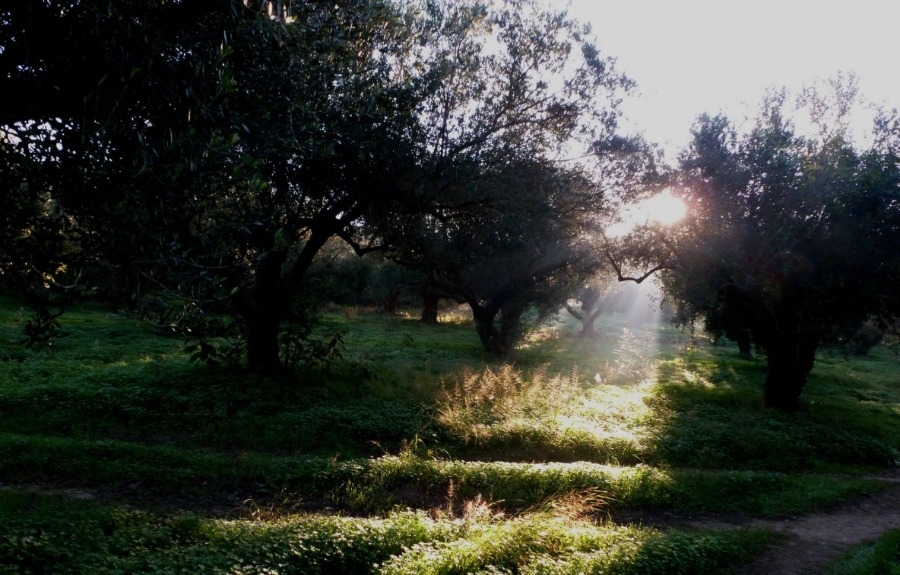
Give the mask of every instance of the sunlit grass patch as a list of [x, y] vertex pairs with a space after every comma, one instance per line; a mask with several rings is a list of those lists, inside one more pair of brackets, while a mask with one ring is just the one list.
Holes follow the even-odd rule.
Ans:
[[[737, 358], [726, 350], [711, 348], [698, 351], [686, 357], [660, 362], [658, 384], [648, 391], [645, 401], [652, 409], [652, 415], [645, 420], [653, 451], [651, 461], [675, 466], [726, 469], [767, 469], [783, 471], [824, 470], [860, 466], [885, 466], [897, 461], [900, 444], [900, 421], [889, 407], [900, 402], [900, 393], [894, 392], [893, 399], [884, 391], [885, 406], [868, 406], [854, 399], [855, 390], [850, 382], [844, 382], [839, 395], [833, 388], [845, 375], [849, 364], [833, 365], [826, 361], [822, 369], [828, 376], [820, 374], [810, 378], [807, 397], [808, 408], [794, 415], [763, 409], [761, 398], [764, 362]], [[865, 364], [866, 360], [857, 360], [853, 364]]]
[[641, 461], [644, 447], [639, 438], [639, 423], [647, 414], [639, 392], [608, 385], [586, 384], [575, 370], [565, 375], [550, 375], [542, 368], [526, 372], [512, 365], [505, 364], [495, 369], [488, 367], [479, 372], [465, 371], [451, 382], [446, 382], [437, 400], [435, 424], [437, 430], [450, 444], [457, 443], [468, 451], [476, 449], [488, 457], [523, 458], [568, 460], [585, 459], [602, 462], [633, 463]]
[[711, 572], [750, 558], [768, 542], [768, 535], [759, 532], [703, 533], [665, 533], [652, 529], [638, 527], [600, 526], [591, 523], [538, 514], [534, 516], [524, 516], [503, 522], [489, 523], [469, 529], [463, 538], [417, 545], [393, 557], [382, 566], [380, 572], [393, 575], [420, 574], [438, 575], [461, 573], [528, 573], [539, 574], [590, 573], [692, 573]]
[[437, 402], [435, 428], [443, 448], [454, 454], [485, 459], [588, 461], [623, 464], [646, 463], [681, 467], [791, 471], [836, 469], [842, 467], [888, 465], [897, 460], [900, 437], [897, 414], [892, 409], [900, 395], [886, 387], [880, 388], [887, 405], [873, 406], [854, 399], [860, 392], [847, 385], [841, 396], [833, 392], [823, 401], [813, 394], [834, 385], [811, 380], [810, 409], [793, 415], [763, 409], [760, 384], [764, 375], [763, 362], [741, 359], [729, 350], [713, 349], [695, 350], [688, 356], [659, 361], [654, 370], [655, 378], [628, 385], [611, 385], [585, 381], [578, 370], [563, 374], [542, 368], [528, 370], [509, 365], [467, 372], [447, 380]]
[[329, 494], [332, 500], [348, 507], [368, 510], [387, 509], [394, 505], [440, 508], [483, 497], [510, 512], [532, 509], [574, 494], [589, 494], [599, 516], [609, 513], [651, 509], [691, 513], [755, 513], [768, 516], [781, 516], [824, 509], [846, 499], [879, 490], [885, 485], [873, 480], [846, 479], [827, 476], [796, 476], [773, 472], [741, 471], [665, 470], [648, 466], [610, 466], [583, 462], [543, 464], [422, 459], [417, 457], [383, 457], [369, 462], [349, 462], [326, 469], [333, 484], [339, 486]]
[[422, 513], [400, 512], [381, 518], [369, 519], [300, 514], [265, 522], [252, 519], [212, 519], [194, 514], [165, 515], [99, 503], [18, 491], [0, 490], [0, 555], [3, 559], [3, 568], [16, 573], [223, 573], [377, 573], [377, 564], [413, 545], [459, 537], [459, 526], [452, 521], [435, 522]]
[[720, 534], [700, 532], [670, 533], [644, 527], [604, 525], [589, 520], [544, 512], [524, 513], [508, 519], [492, 511], [489, 504], [475, 502], [461, 515], [430, 516], [423, 512], [399, 511], [375, 519], [296, 514], [267, 522], [251, 518], [216, 519], [188, 513], [160, 514], [121, 506], [14, 490], [1, 490], [0, 495], [0, 555], [11, 572], [91, 573], [100, 575], [116, 573], [305, 573], [410, 574], [479, 572], [580, 573], [603, 568], [605, 573], [711, 572], [754, 556], [770, 538], [765, 532], [738, 531]]
[[[880, 482], [821, 474], [889, 464], [900, 446], [900, 390], [896, 385], [896, 358], [878, 348], [867, 358], [822, 357], [811, 376], [804, 412], [788, 415], [762, 409], [763, 360], [740, 359], [733, 348], [683, 345], [685, 335], [660, 329], [661, 338], [612, 322], [598, 340], [579, 340], [564, 333], [537, 339], [507, 365], [483, 354], [471, 323], [428, 326], [416, 320], [367, 313], [326, 315], [322, 329], [346, 329], [346, 354], [328, 370], [309, 370], [279, 379], [189, 365], [180, 339], [157, 335], [128, 317], [92, 308], [72, 312], [85, 320], [54, 352], [0, 358], [0, 472], [4, 482], [98, 494], [94, 507], [78, 507], [85, 518], [84, 538], [74, 535], [68, 497], [45, 506], [35, 493], [0, 490], [0, 523], [12, 516], [9, 542], [64, 572], [137, 572], [166, 573], [182, 569], [215, 573], [329, 569], [333, 572], [411, 572], [433, 557], [435, 572], [454, 572], [454, 558], [473, 572], [584, 573], [716, 572], [749, 535], [723, 536], [613, 524], [617, 521], [652, 524], [654, 518], [704, 514], [779, 517], [826, 509], [884, 487]], [[155, 515], [154, 501], [189, 510], [209, 500], [227, 511], [228, 521], [187, 514]], [[101, 503], [110, 493], [123, 500], [151, 500], [142, 513]], [[0, 328], [13, 334], [15, 311], [0, 306]], [[125, 552], [93, 541], [109, 532]]]

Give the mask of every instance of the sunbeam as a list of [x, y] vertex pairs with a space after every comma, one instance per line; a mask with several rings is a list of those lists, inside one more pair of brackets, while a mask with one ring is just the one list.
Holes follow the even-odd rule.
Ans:
[[637, 284], [628, 284], [622, 288], [622, 297], [623, 305], [618, 315], [618, 321], [610, 326], [610, 335], [617, 339], [613, 352], [614, 361], [603, 374], [599, 373], [594, 377], [597, 382], [641, 384], [653, 380], [659, 345], [659, 330], [663, 323], [665, 314], [662, 295], [658, 285], [650, 280]]

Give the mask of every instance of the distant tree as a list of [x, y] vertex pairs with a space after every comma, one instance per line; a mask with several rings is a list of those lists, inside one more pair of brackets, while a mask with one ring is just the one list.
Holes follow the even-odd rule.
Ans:
[[487, 177], [481, 182], [491, 193], [491, 205], [483, 205], [474, 213], [447, 221], [447, 226], [429, 223], [427, 232], [435, 236], [426, 251], [430, 283], [445, 293], [452, 294], [466, 302], [472, 310], [476, 330], [486, 350], [501, 356], [507, 355], [523, 333], [522, 316], [528, 308], [536, 309], [541, 317], [556, 312], [571, 292], [575, 284], [595, 266], [594, 252], [584, 238], [583, 220], [570, 218], [560, 204], [594, 189], [590, 183], [569, 180], [554, 168], [526, 165], [517, 170], [506, 169], [495, 179]]
[[809, 90], [801, 102], [812, 112], [817, 134], [800, 136], [786, 113], [786, 93], [774, 92], [766, 101], [753, 128], [742, 134], [724, 117], [702, 116], [696, 123], [690, 145], [680, 157], [679, 191], [690, 207], [688, 218], [665, 241], [669, 253], [663, 273], [666, 289], [676, 303], [681, 320], [703, 319], [707, 329], [759, 346], [765, 353], [767, 365], [764, 399], [766, 406], [788, 411], [796, 410], [818, 347], [835, 331], [853, 332], [872, 316], [889, 317], [897, 313], [899, 300], [895, 288], [900, 272], [900, 174], [900, 125], [895, 114], [880, 115], [870, 149], [858, 149], [850, 139], [845, 118], [855, 96], [855, 84], [832, 80], [833, 96]]
[[[571, 316], [581, 322], [582, 328], [578, 336], [585, 339], [598, 337], [595, 327], [596, 322], [602, 315], [616, 313], [625, 313], [632, 309], [639, 294], [637, 290], [630, 289], [628, 284], [623, 285], [616, 277], [607, 275], [592, 279], [581, 287], [572, 299], [564, 303], [564, 307]], [[580, 303], [577, 307], [572, 304], [572, 300]]]

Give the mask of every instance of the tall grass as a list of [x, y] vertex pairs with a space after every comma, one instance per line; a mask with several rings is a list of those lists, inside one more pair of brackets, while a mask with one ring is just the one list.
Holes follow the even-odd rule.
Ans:
[[829, 377], [818, 376], [810, 383], [809, 409], [793, 415], [774, 412], [762, 408], [759, 386], [763, 377], [762, 364], [731, 357], [715, 349], [693, 352], [689, 359], [678, 358], [658, 361], [656, 380], [622, 385], [583, 382], [575, 369], [568, 375], [549, 375], [544, 367], [527, 372], [509, 365], [458, 374], [438, 395], [435, 427], [450, 453], [485, 459], [578, 461], [631, 465], [639, 463], [680, 467], [790, 471], [831, 471], [890, 465], [900, 458], [900, 392], [879, 386], [882, 403], [862, 402], [854, 398], [863, 392], [859, 383], [841, 381], [846, 365], [825, 360], [823, 368], [835, 372]]

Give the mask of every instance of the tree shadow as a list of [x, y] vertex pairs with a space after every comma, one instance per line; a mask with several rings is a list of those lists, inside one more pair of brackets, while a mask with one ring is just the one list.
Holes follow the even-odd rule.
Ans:
[[[761, 359], [743, 359], [731, 347], [709, 347], [690, 352], [684, 356], [661, 362], [656, 386], [646, 400], [652, 409], [649, 442], [654, 464], [681, 467], [711, 469], [763, 470], [786, 472], [819, 471], [847, 467], [891, 465], [895, 458], [897, 445], [891, 445], [888, 438], [871, 433], [871, 426], [848, 425], [851, 419], [863, 420], [881, 416], [877, 408], [847, 399], [831, 401], [841, 404], [837, 410], [817, 405], [815, 399], [808, 399], [808, 408], [794, 414], [764, 408], [761, 397], [766, 363]], [[844, 421], [834, 418], [834, 414], [841, 411], [854, 414]]]

